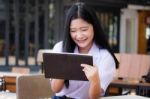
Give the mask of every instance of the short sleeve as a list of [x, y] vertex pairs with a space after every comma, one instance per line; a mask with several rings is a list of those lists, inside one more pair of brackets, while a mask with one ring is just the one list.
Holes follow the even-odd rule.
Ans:
[[99, 74], [101, 82], [101, 87], [104, 91], [104, 93], [101, 94], [104, 94], [109, 84], [110, 84], [113, 79], [116, 68], [115, 70], [115, 62], [113, 58], [110, 53], [106, 50], [102, 50], [101, 52], [100, 50], [100, 56], [97, 61], [99, 72]]
[[62, 52], [63, 42], [62, 41], [57, 43], [56, 43], [53, 48], [53, 52]]

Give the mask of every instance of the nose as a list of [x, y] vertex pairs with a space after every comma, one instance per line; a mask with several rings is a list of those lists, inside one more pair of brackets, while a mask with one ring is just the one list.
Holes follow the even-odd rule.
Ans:
[[76, 38], [78, 39], [82, 39], [83, 37], [83, 35], [79, 30], [76, 34]]

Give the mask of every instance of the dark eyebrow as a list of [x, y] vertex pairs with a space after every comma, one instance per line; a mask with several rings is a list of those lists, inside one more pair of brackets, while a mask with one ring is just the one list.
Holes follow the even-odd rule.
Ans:
[[82, 26], [84, 27], [80, 27], [83, 28], [90, 27], [88, 26]]
[[[80, 29], [85, 28], [89, 28], [89, 26], [87, 25], [80, 27]], [[78, 29], [76, 28], [71, 28], [70, 26], [70, 29]]]

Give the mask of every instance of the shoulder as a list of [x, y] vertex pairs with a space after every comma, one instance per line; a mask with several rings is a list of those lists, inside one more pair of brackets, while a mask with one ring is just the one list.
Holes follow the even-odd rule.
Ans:
[[62, 52], [63, 42], [61, 41], [57, 43], [56, 43], [53, 48], [53, 51], [56, 52]]
[[106, 49], [100, 47], [94, 43], [92, 46], [92, 47], [89, 53], [93, 55], [96, 61], [97, 59], [97, 63], [99, 61], [108, 61], [106, 60], [114, 62], [114, 59], [110, 52]]
[[115, 61], [113, 57], [107, 49], [100, 49], [100, 52], [99, 57], [97, 62], [98, 66], [98, 69], [100, 74], [101, 82], [101, 86], [104, 91], [105, 92], [108, 86], [112, 80], [115, 72]]
[[97, 56], [97, 61], [100, 61], [100, 63], [109, 65], [110, 64], [114, 66], [115, 66], [115, 61], [113, 57], [107, 49], [99, 49], [99, 53], [95, 56]]
[[114, 58], [113, 57], [107, 49], [102, 49], [100, 50], [100, 54], [102, 57], [101, 58], [108, 60], [108, 59], [114, 62]]
[[112, 57], [110, 53], [107, 49], [100, 49], [100, 54], [104, 57]]

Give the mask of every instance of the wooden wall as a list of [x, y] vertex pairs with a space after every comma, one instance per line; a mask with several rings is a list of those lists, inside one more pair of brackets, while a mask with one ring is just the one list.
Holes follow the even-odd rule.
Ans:
[[138, 32], [139, 30], [138, 43], [138, 53], [142, 54], [146, 54], [147, 52], [147, 47], [146, 34], [146, 25], [147, 27], [146, 20], [146, 19], [149, 15], [150, 17], [150, 11], [139, 11], [139, 27]]

